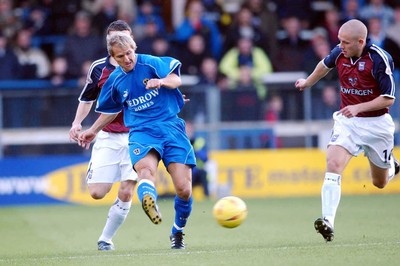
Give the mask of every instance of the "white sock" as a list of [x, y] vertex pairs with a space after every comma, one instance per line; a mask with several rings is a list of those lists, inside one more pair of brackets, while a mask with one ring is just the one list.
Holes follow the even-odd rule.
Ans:
[[322, 212], [323, 218], [326, 218], [330, 222], [333, 227], [334, 225], [334, 221], [337, 209], [339, 205], [341, 194], [341, 175], [326, 172], [324, 182], [321, 190]]
[[117, 198], [116, 202], [112, 205], [109, 211], [108, 216], [106, 223], [106, 224], [100, 237], [99, 236], [99, 241], [104, 241], [108, 243], [111, 243], [112, 239], [121, 225], [122, 225], [126, 218], [129, 212], [131, 205], [131, 201], [129, 202], [123, 202], [119, 199]]

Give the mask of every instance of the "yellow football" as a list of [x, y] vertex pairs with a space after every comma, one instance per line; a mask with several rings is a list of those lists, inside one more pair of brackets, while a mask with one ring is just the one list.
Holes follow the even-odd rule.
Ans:
[[216, 202], [213, 208], [213, 214], [218, 223], [222, 226], [228, 228], [234, 228], [240, 225], [244, 221], [247, 216], [247, 207], [245, 203], [241, 198], [234, 196], [228, 196], [220, 199]]

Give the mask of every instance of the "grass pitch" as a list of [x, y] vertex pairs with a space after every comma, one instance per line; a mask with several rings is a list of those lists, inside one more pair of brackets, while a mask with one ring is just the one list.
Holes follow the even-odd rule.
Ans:
[[400, 213], [399, 209], [400, 195], [373, 195], [369, 196], [342, 196], [341, 204], [337, 214], [335, 226], [335, 240], [326, 244], [321, 235], [314, 232], [313, 223], [320, 214], [320, 197], [272, 199], [244, 199], [248, 207], [248, 217], [242, 225], [233, 229], [221, 228], [212, 217], [212, 207], [216, 200], [196, 202], [185, 232], [186, 250], [170, 250], [169, 234], [173, 219], [173, 201], [168, 199], [159, 199], [159, 206], [163, 216], [163, 224], [154, 226], [148, 219], [139, 205], [134, 205], [126, 221], [114, 239], [115, 251], [103, 252], [97, 251], [97, 241], [105, 222], [109, 206], [94, 207], [88, 206], [45, 206], [0, 208], [0, 265], [175, 265], [286, 265], [399, 265], [400, 257]]

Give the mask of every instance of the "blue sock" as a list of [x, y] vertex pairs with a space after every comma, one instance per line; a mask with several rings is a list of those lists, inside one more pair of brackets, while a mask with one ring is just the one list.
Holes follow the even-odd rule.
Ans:
[[183, 232], [183, 230], [186, 224], [187, 220], [190, 215], [192, 208], [192, 201], [193, 203], [192, 196], [191, 196], [188, 201], [182, 199], [177, 196], [176, 195], [174, 201], [175, 215], [175, 219], [174, 224], [172, 228], [172, 234], [174, 234], [178, 232]]
[[138, 183], [137, 191], [139, 202], [142, 202], [144, 195], [149, 194], [152, 196], [155, 201], [157, 200], [157, 196], [158, 196], [153, 182], [149, 180], [143, 179]]

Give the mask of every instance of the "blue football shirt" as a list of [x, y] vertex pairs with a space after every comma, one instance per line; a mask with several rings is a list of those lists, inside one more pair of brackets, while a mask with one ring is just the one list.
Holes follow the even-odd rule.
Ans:
[[137, 54], [137, 61], [133, 70], [126, 72], [120, 67], [117, 67], [107, 80], [99, 96], [96, 108], [96, 112], [107, 114], [113, 114], [118, 113], [124, 109], [124, 122], [126, 126], [132, 128], [136, 126], [140, 126], [148, 122], [161, 121], [165, 121], [177, 116], [184, 104], [183, 96], [179, 89], [170, 89], [162, 87], [159, 89], [146, 90], [146, 85], [147, 81], [154, 78], [164, 78], [170, 74], [174, 73], [180, 76], [180, 72], [181, 62], [174, 58], [170, 57], [157, 57], [145, 54]]

